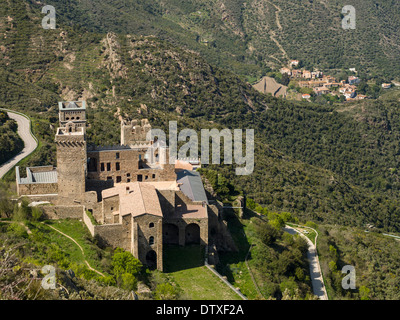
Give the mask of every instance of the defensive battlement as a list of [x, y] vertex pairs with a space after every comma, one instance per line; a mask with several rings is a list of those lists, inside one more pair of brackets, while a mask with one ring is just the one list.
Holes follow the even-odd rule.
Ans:
[[152, 142], [138, 142], [128, 145], [115, 145], [103, 146], [99, 146], [91, 145], [87, 147], [87, 151], [117, 151], [122, 150], [141, 149], [147, 149], [152, 146]]
[[83, 146], [86, 144], [85, 137], [85, 132], [83, 127], [80, 127], [76, 126], [76, 124], [69, 122], [66, 127], [62, 127], [57, 129], [57, 132], [55, 138], [56, 145], [60, 147]]
[[65, 127], [61, 127], [57, 129], [56, 137], [57, 136], [77, 136], [84, 135], [84, 131], [82, 127], [77, 127], [74, 129], [69, 130], [69, 128]]
[[151, 126], [148, 120], [149, 119], [145, 119], [139, 120], [136, 119], [131, 121], [121, 120], [121, 144], [126, 145], [133, 145], [138, 142], [142, 143], [147, 141], [147, 133], [151, 130]]

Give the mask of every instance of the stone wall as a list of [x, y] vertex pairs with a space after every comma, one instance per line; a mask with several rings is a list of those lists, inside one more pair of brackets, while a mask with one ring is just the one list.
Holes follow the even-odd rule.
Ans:
[[147, 141], [147, 134], [151, 129], [149, 122], [146, 118], [141, 120], [133, 120], [130, 122], [121, 121], [121, 144], [126, 145], [133, 144], [138, 141]]
[[153, 168], [149, 167], [143, 162], [147, 149], [148, 148], [139, 148], [131, 149], [121, 148], [121, 149], [98, 151], [88, 151], [87, 155], [90, 160], [88, 167], [88, 181], [92, 180], [111, 181], [115, 184], [121, 182], [125, 183], [139, 181], [171, 181], [176, 179], [175, 170], [174, 165], [164, 165], [158, 168]]
[[45, 219], [68, 219], [66, 218], [75, 219], [81, 219], [83, 218], [84, 208], [82, 205], [68, 206], [56, 205], [47, 205], [43, 206], [39, 206], [43, 211], [43, 215]]
[[[142, 263], [146, 264], [146, 260], [147, 255], [150, 251], [154, 250], [157, 258], [155, 267], [159, 268], [162, 264], [162, 218], [160, 217], [148, 214], [145, 214], [140, 216], [133, 218], [133, 222], [137, 223], [137, 228], [138, 258]], [[152, 236], [152, 245], [150, 240]]]
[[124, 228], [122, 224], [118, 223], [119, 224], [98, 225], [94, 226], [94, 235], [97, 236], [103, 246], [111, 246], [115, 248], [117, 247], [121, 247], [126, 250], [130, 252], [130, 248], [125, 246], [124, 245], [122, 241], [122, 237], [124, 230], [125, 232]]
[[21, 195], [38, 195], [53, 194], [57, 194], [58, 192], [58, 184], [56, 183], [32, 183], [28, 184], [17, 184], [18, 194]]
[[83, 221], [87, 227], [92, 236], [95, 236], [95, 226], [92, 222], [90, 218], [86, 212], [85, 210], [83, 213]]
[[20, 197], [26, 197], [33, 202], [36, 202], [47, 201], [53, 204], [57, 204], [58, 196], [59, 195], [56, 194], [52, 195], [25, 195]]
[[86, 191], [85, 183], [86, 179], [85, 175], [87, 158], [86, 157], [86, 145], [85, 136], [82, 131], [69, 133], [64, 128], [59, 128], [56, 136], [57, 156], [58, 188], [59, 192], [59, 203], [66, 204], [72, 204], [77, 200], [79, 201], [84, 200], [84, 195]]
[[[184, 246], [187, 242], [189, 240], [193, 237], [188, 234], [192, 224], [198, 225], [199, 229], [199, 243], [202, 245], [208, 245], [208, 219], [206, 218], [201, 219], [193, 218], [167, 218], [163, 220], [164, 225], [172, 224], [178, 227], [179, 233], [179, 245]], [[168, 228], [164, 228], [166, 232], [171, 229], [169, 226]], [[164, 237], [171, 238], [170, 235], [165, 235], [164, 233]]]
[[118, 194], [116, 195], [102, 200], [102, 210], [103, 214], [102, 219], [100, 223], [110, 224], [111, 223], [115, 223], [114, 216], [114, 214], [119, 212], [120, 208], [119, 206], [120, 202], [119, 196]]
[[175, 210], [175, 190], [160, 190], [156, 189], [157, 194], [159, 199], [161, 210], [162, 208], [163, 216], [167, 217], [174, 214]]

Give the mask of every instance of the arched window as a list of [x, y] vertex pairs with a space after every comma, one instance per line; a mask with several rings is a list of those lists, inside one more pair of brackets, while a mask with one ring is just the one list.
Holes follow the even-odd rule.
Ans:
[[149, 246], [154, 245], [154, 237], [152, 236], [150, 236], [149, 241], [149, 245], [151, 245]]
[[149, 225], [149, 228], [153, 228], [154, 227], [154, 223], [152, 221]]

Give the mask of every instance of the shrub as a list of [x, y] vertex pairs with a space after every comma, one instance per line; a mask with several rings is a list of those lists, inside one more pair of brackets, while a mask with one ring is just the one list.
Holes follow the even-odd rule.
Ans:
[[179, 290], [175, 287], [173, 286], [169, 283], [164, 283], [157, 285], [157, 287], [155, 293], [155, 299], [158, 300], [176, 300], [179, 296]]
[[128, 273], [134, 276], [138, 274], [142, 267], [142, 263], [137, 259], [129, 252], [125, 251], [121, 248], [117, 248], [114, 253], [111, 264], [112, 268], [112, 272], [118, 280], [123, 274]]

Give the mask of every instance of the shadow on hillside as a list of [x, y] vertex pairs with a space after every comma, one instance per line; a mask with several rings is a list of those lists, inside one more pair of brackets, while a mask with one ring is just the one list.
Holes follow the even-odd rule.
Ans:
[[204, 265], [205, 247], [200, 245], [187, 245], [183, 247], [176, 245], [164, 245], [163, 254], [163, 260], [164, 272], [168, 273], [175, 272], [182, 270], [194, 268], [199, 267]]
[[[226, 210], [224, 213], [224, 217], [228, 224], [228, 228], [233, 238], [238, 249], [238, 252], [219, 252], [220, 263], [216, 267], [218, 272], [227, 277], [229, 282], [234, 282], [234, 278], [231, 270], [228, 265], [235, 264], [241, 262], [245, 262], [245, 259], [250, 247], [250, 244], [244, 231], [244, 226], [238, 217], [233, 210]], [[256, 215], [250, 211], [246, 210], [245, 217], [246, 220]]]

